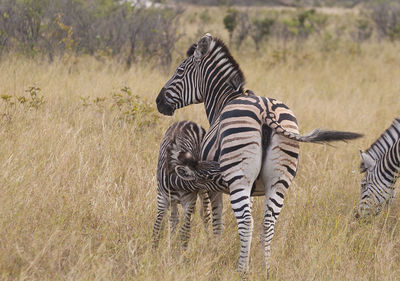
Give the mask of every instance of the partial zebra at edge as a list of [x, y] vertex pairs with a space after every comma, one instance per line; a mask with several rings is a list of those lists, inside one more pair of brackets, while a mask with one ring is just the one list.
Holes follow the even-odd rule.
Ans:
[[400, 170], [400, 118], [395, 118], [390, 127], [386, 129], [376, 141], [364, 152], [360, 150], [360, 171], [364, 176], [361, 181], [361, 194], [356, 217], [362, 217], [379, 214], [385, 204], [391, 204], [395, 196], [395, 189], [394, 185], [399, 176]]
[[366, 153], [372, 158], [374, 159], [378, 159], [384, 155], [390, 148], [390, 146], [386, 143], [390, 143], [398, 137], [400, 133], [399, 134], [400, 128], [400, 117], [396, 118], [395, 118], [390, 127], [385, 130], [365, 152]]

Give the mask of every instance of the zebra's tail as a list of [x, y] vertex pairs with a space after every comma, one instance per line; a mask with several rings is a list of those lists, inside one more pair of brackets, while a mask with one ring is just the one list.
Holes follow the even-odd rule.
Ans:
[[344, 142], [362, 137], [363, 134], [352, 132], [331, 130], [315, 129], [311, 132], [305, 135], [301, 135], [287, 130], [276, 121], [271, 119], [272, 122], [267, 122], [267, 125], [277, 133], [286, 137], [300, 142], [317, 143], [324, 143], [336, 141], [344, 141]]
[[[264, 121], [266, 125], [277, 133], [286, 137], [300, 142], [319, 143], [325, 143], [335, 141], [344, 141], [344, 142], [362, 137], [364, 135], [358, 133], [342, 131], [315, 129], [311, 132], [305, 135], [301, 135], [295, 132], [289, 130], [285, 128], [280, 121], [276, 117], [276, 113], [272, 110], [267, 111], [269, 112], [265, 112]], [[289, 121], [295, 122], [297, 128], [297, 123], [295, 117], [286, 106], [281, 108], [285, 111], [284, 115], [290, 115]], [[273, 108], [269, 103], [268, 105], [271, 110]], [[268, 100], [268, 103], [272, 102]]]
[[344, 141], [356, 139], [361, 137], [364, 135], [357, 133], [344, 131], [326, 130], [318, 129], [314, 129], [313, 131], [308, 134], [304, 135], [300, 135], [294, 136], [294, 139], [296, 139], [301, 142], [319, 143], [323, 143], [335, 141]]

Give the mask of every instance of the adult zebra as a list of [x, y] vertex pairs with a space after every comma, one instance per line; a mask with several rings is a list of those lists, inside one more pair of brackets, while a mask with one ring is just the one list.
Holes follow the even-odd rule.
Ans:
[[[180, 64], [171, 78], [161, 90], [156, 100], [159, 112], [166, 115], [172, 115], [176, 109], [191, 104], [204, 102], [210, 128], [205, 136], [201, 146], [201, 159], [217, 161], [220, 165], [221, 175], [228, 188], [221, 186], [221, 191], [230, 194], [231, 206], [237, 221], [241, 245], [238, 269], [244, 271], [248, 269], [249, 253], [252, 236], [253, 220], [251, 213], [251, 195], [257, 196], [266, 195], [261, 235], [267, 269], [270, 252], [270, 243], [274, 233], [274, 226], [282, 208], [285, 194], [297, 171], [299, 141], [310, 142], [323, 142], [359, 138], [359, 134], [345, 132], [316, 130], [305, 136], [299, 136], [296, 118], [286, 105], [273, 99], [252, 95], [244, 95], [243, 88], [245, 81], [242, 71], [222, 41], [207, 34], [198, 43], [191, 46], [187, 53], [188, 57]], [[213, 209], [222, 210], [222, 200], [214, 201]]]
[[[157, 170], [157, 215], [153, 229], [153, 248], [158, 246], [163, 219], [167, 210], [171, 207], [170, 226], [171, 224], [171, 233], [175, 232], [179, 217], [178, 209], [177, 205], [181, 203], [183, 212], [183, 222], [178, 233], [185, 248], [187, 245], [190, 233], [190, 226], [191, 216], [194, 211], [198, 194], [202, 202], [201, 214], [205, 225], [207, 226], [210, 214], [208, 208], [210, 199], [206, 190], [212, 190], [214, 183], [218, 181], [212, 177], [215, 173], [219, 175], [219, 164], [209, 161], [200, 161], [200, 146], [205, 134], [205, 129], [201, 126], [193, 122], [187, 121], [181, 121], [173, 124], [168, 128], [163, 137], [160, 147]], [[187, 181], [177, 176], [175, 170], [183, 164], [191, 165], [188, 161], [182, 162], [186, 154], [190, 154], [192, 161], [196, 161], [196, 168], [207, 172], [204, 173], [198, 173], [196, 182], [192, 181]], [[212, 178], [211, 182], [208, 178]]]
[[361, 182], [361, 197], [359, 203], [357, 216], [366, 216], [379, 213], [385, 203], [390, 203], [393, 199], [395, 195], [394, 184], [399, 176], [400, 168], [400, 118], [396, 118], [388, 129], [364, 152], [360, 151], [361, 160], [360, 167], [360, 172], [365, 174]]

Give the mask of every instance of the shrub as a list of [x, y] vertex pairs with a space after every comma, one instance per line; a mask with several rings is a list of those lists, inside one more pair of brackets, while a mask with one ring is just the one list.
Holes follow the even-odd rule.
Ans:
[[44, 97], [39, 93], [41, 93], [41, 89], [38, 87], [32, 86], [25, 90], [25, 92], [29, 93], [29, 97], [27, 100], [24, 96], [18, 98], [19, 102], [23, 104], [23, 103], [27, 103], [30, 108], [34, 108], [37, 109], [46, 102], [45, 101]]
[[129, 87], [125, 86], [120, 91], [112, 93], [111, 109], [118, 109], [119, 115], [118, 119], [130, 122], [134, 121], [139, 127], [143, 126], [147, 126], [151, 124], [159, 118], [159, 115], [153, 104], [143, 99], [139, 96], [132, 93], [132, 91]]
[[364, 17], [360, 18], [359, 17], [356, 21], [355, 30], [352, 34], [353, 39], [357, 42], [359, 43], [363, 42], [367, 40], [371, 37], [372, 33], [373, 30], [372, 25], [368, 19]]
[[3, 104], [2, 108], [5, 112], [1, 112], [0, 117], [4, 117], [6, 120], [11, 121], [13, 113], [17, 107], [17, 106], [21, 106], [25, 109], [33, 109], [38, 110], [42, 105], [46, 103], [46, 101], [43, 95], [41, 95], [41, 89], [35, 86], [31, 86], [24, 91], [29, 94], [28, 96], [24, 95], [20, 96], [16, 96], [5, 94], [1, 94], [0, 97], [1, 104]]

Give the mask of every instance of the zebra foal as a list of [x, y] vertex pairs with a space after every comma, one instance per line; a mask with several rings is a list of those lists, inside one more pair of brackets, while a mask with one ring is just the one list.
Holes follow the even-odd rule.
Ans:
[[202, 202], [201, 215], [206, 227], [210, 217], [208, 207], [210, 200], [208, 194], [203, 188], [211, 189], [207, 185], [207, 177], [218, 171], [219, 166], [212, 162], [200, 161], [200, 165], [196, 162], [196, 167], [200, 166], [207, 173], [199, 174], [197, 181], [186, 181], [177, 176], [175, 170], [183, 164], [190, 165], [187, 161], [183, 163], [180, 159], [183, 159], [186, 154], [189, 154], [194, 161], [199, 161], [200, 145], [205, 133], [204, 128], [194, 122], [186, 121], [181, 121], [173, 124], [166, 131], [161, 142], [157, 170], [157, 214], [153, 229], [153, 247], [157, 247], [160, 237], [160, 232], [162, 228], [162, 222], [167, 210], [171, 207], [171, 214], [170, 219], [171, 233], [175, 232], [179, 219], [178, 204], [182, 205], [182, 212], [183, 222], [179, 231], [179, 235], [182, 241], [184, 247], [186, 248], [190, 234], [190, 226], [191, 216], [195, 208], [197, 197], [198, 195]]
[[381, 210], [385, 203], [391, 203], [395, 195], [394, 185], [400, 173], [400, 118], [396, 118], [388, 129], [364, 152], [360, 151], [361, 160], [360, 165], [360, 172], [365, 174], [361, 181], [361, 195], [358, 207], [357, 217], [363, 216], [374, 215], [378, 214]]
[[[299, 135], [297, 121], [293, 113], [285, 104], [274, 99], [257, 96], [250, 92], [246, 96], [243, 88], [245, 81], [243, 73], [223, 42], [207, 33], [198, 43], [192, 45], [187, 52], [187, 56], [177, 68], [174, 74], [161, 90], [156, 100], [158, 111], [165, 115], [173, 115], [175, 110], [191, 104], [204, 103], [205, 109], [210, 127], [202, 142], [200, 159], [204, 161], [216, 161], [219, 165], [221, 183], [216, 183], [214, 191], [220, 191], [229, 194], [231, 206], [236, 218], [241, 246], [238, 264], [238, 269], [245, 272], [248, 268], [249, 256], [253, 227], [253, 219], [251, 213], [251, 196], [265, 196], [264, 215], [261, 226], [261, 241], [264, 252], [265, 263], [268, 269], [270, 253], [270, 246], [274, 233], [274, 227], [283, 206], [285, 195], [297, 171], [299, 148], [299, 142], [312, 142], [316, 143], [359, 138], [360, 134], [347, 132], [316, 130], [305, 136]], [[213, 219], [215, 210], [217, 218], [222, 216], [222, 198], [217, 196], [218, 200], [212, 201]], [[196, 178], [196, 174], [183, 167], [179, 171], [184, 170], [189, 177]]]

